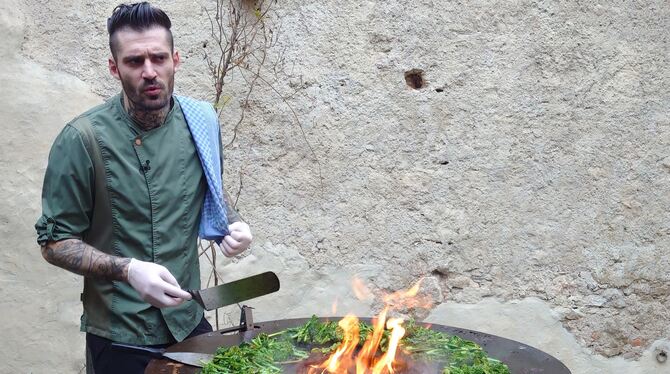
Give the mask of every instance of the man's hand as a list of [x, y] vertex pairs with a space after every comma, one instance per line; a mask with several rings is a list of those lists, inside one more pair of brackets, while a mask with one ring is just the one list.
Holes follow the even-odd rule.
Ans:
[[158, 308], [176, 306], [187, 300], [191, 300], [191, 295], [187, 292], [181, 289], [177, 281], [167, 268], [158, 264], [131, 259], [128, 268], [128, 283], [139, 293], [143, 300]]
[[225, 236], [221, 244], [222, 250], [226, 257], [232, 257], [241, 253], [248, 248], [252, 240], [251, 232], [249, 227], [245, 222], [237, 221], [239, 222], [234, 222], [229, 225], [229, 229], [230, 235]]

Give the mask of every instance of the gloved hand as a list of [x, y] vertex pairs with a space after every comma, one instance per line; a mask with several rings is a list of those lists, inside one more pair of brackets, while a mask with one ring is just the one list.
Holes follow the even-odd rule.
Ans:
[[191, 300], [191, 295], [187, 292], [181, 289], [177, 281], [167, 268], [158, 264], [140, 261], [132, 258], [128, 266], [128, 283], [139, 293], [143, 300], [158, 308], [176, 306], [187, 300]]
[[226, 257], [232, 257], [239, 254], [248, 248], [252, 240], [252, 235], [249, 227], [245, 222], [238, 221], [230, 224], [228, 228], [230, 233], [229, 235], [225, 236], [221, 244], [222, 250]]

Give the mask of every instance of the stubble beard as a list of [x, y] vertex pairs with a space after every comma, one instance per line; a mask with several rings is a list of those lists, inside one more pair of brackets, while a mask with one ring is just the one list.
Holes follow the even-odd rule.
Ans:
[[[124, 79], [121, 80], [123, 90], [127, 99], [125, 107], [130, 117], [141, 127], [145, 130], [156, 128], [162, 125], [170, 109], [173, 90], [174, 77], [170, 77], [166, 84], [157, 80], [147, 81], [145, 80], [142, 85], [135, 87]], [[152, 85], [157, 85], [161, 87], [161, 94], [154, 96], [146, 95], [143, 91], [146, 87]]]

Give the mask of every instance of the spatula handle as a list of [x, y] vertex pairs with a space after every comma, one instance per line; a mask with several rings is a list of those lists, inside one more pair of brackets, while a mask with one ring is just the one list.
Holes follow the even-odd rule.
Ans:
[[187, 292], [192, 296], [192, 300], [196, 301], [199, 304], [204, 308], [205, 307], [201, 296], [199, 291], [197, 290], [184, 290]]
[[143, 353], [155, 358], [162, 358], [165, 351], [165, 348], [156, 348], [143, 346], [139, 346], [120, 343], [112, 343], [111, 346], [114, 349], [135, 353]]

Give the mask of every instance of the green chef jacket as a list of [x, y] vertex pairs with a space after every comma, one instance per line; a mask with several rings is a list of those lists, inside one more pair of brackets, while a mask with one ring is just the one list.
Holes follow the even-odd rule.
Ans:
[[[65, 127], [55, 140], [50, 153], [42, 193], [43, 213], [36, 224], [39, 245], [70, 238], [78, 238], [90, 243], [86, 236], [91, 227], [94, 204], [107, 197], [111, 217], [106, 217], [112, 226], [110, 238], [96, 248], [112, 255], [153, 262], [163, 265], [173, 274], [183, 289], [200, 289], [200, 275], [197, 249], [198, 227], [206, 186], [203, 172], [194, 143], [177, 100], [173, 100], [173, 106], [162, 126], [145, 132], [132, 121], [122, 106], [121, 95], [117, 96], [76, 118]], [[183, 340], [200, 322], [203, 310], [196, 302], [188, 301], [176, 307], [158, 309], [143, 301], [135, 290], [126, 282], [102, 280], [84, 276], [82, 330], [118, 342], [149, 345], [170, 343]], [[93, 130], [104, 164], [104, 171], [96, 170], [78, 121], [87, 121]], [[95, 174], [104, 173], [107, 194], [95, 193]]]

